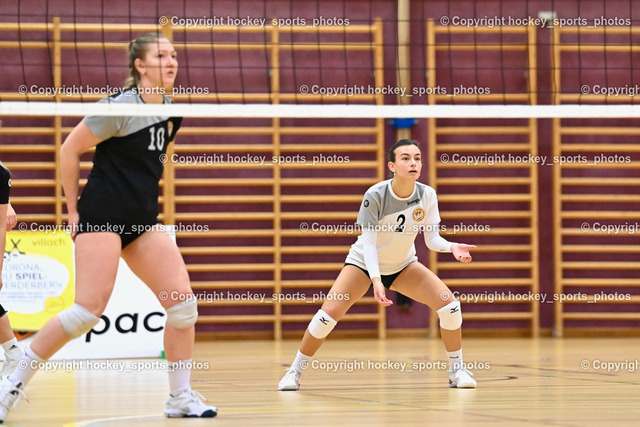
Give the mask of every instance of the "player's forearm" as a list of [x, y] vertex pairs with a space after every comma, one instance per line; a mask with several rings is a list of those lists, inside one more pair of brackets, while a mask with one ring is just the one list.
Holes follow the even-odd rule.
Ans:
[[77, 212], [77, 205], [79, 184], [80, 168], [80, 157], [79, 153], [73, 151], [68, 148], [68, 146], [62, 145], [60, 152], [60, 162], [62, 183], [67, 204], [68, 213]]
[[368, 271], [371, 279], [376, 278], [380, 278], [381, 276], [379, 268], [379, 261], [377, 251], [377, 233], [374, 231], [363, 230], [363, 255], [367, 271]]
[[[6, 245], [6, 225], [7, 205], [0, 205], [0, 247], [2, 250], [2, 255], [0, 258], [0, 276], [1, 274], [3, 265], [4, 256], [4, 252]], [[0, 277], [0, 284], [1, 282], [1, 276]]]
[[1, 274], [3, 266], [4, 257], [4, 253], [6, 245], [6, 226], [2, 225], [0, 225], [0, 243], [2, 250], [2, 255], [0, 258], [0, 283], [1, 281]]
[[451, 242], [445, 239], [440, 235], [438, 231], [438, 227], [432, 227], [435, 229], [424, 233], [425, 243], [430, 250], [434, 251], [447, 253], [451, 252], [451, 246], [455, 244], [454, 242]]
[[7, 212], [5, 216], [6, 220], [6, 231], [10, 231], [16, 226], [17, 222], [17, 217], [16, 213], [11, 204], [10, 202], [7, 206]]

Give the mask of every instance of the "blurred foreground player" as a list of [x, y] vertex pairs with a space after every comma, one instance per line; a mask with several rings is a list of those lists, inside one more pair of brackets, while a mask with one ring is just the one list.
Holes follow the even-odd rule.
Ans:
[[[10, 407], [15, 405], [24, 387], [37, 371], [35, 367], [52, 356], [71, 339], [82, 336], [98, 323], [113, 290], [120, 257], [124, 259], [130, 268], [157, 296], [166, 295], [171, 297], [158, 299], [168, 314], [164, 334], [164, 346], [169, 369], [170, 396], [163, 412], [167, 417], [215, 417], [218, 408], [204, 404], [202, 396], [190, 388], [191, 363], [198, 312], [185, 264], [178, 248], [157, 221], [159, 185], [168, 144], [173, 140], [181, 122], [181, 118], [161, 117], [112, 117], [88, 116], [74, 128], [61, 148], [61, 173], [75, 245], [76, 273], [76, 296], [74, 305], [50, 320], [37, 334], [17, 369], [0, 383], [0, 420], [4, 420]], [[129, 66], [132, 80], [126, 90], [101, 100], [105, 105], [150, 104], [170, 104], [170, 99], [164, 94], [170, 90], [176, 77], [178, 62], [173, 44], [163, 36], [148, 32], [131, 42], [129, 48]], [[78, 201], [80, 156], [92, 147], [96, 147], [93, 167], [81, 197]]]
[[[0, 260], [0, 290], [3, 285], [1, 274], [4, 260], [4, 250], [6, 243], [6, 232], [11, 230], [17, 224], [17, 218], [15, 212], [9, 202], [9, 196], [11, 184], [10, 173], [0, 161], [0, 246], [3, 251], [3, 256]], [[11, 327], [5, 308], [0, 304], [0, 342], [5, 353], [5, 359], [0, 372], [0, 376], [4, 378], [14, 371], [17, 366], [19, 361], [24, 355], [23, 350], [18, 346], [18, 342]]]

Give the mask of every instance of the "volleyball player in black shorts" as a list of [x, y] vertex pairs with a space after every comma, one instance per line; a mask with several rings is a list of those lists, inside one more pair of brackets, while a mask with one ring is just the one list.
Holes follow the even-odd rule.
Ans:
[[310, 322], [291, 367], [287, 371], [278, 385], [279, 391], [294, 391], [300, 389], [300, 378], [305, 367], [309, 366], [313, 357], [337, 323], [356, 302], [373, 286], [374, 299], [384, 307], [393, 304], [386, 296], [386, 288], [392, 289], [428, 306], [438, 314], [442, 338], [449, 360], [449, 387], [460, 388], [474, 388], [478, 385], [463, 362], [461, 329], [462, 323], [461, 306], [445, 283], [418, 261], [414, 241], [422, 230], [426, 246], [431, 250], [452, 254], [456, 260], [464, 263], [471, 262], [470, 250], [475, 249], [474, 245], [450, 242], [440, 236], [440, 218], [436, 193], [434, 189], [418, 181], [422, 168], [422, 157], [417, 141], [403, 139], [397, 142], [390, 148], [388, 167], [393, 173], [393, 178], [378, 183], [369, 188], [365, 194], [358, 216], [357, 223], [362, 229], [362, 233], [351, 247], [344, 266], [330, 290], [326, 300]]
[[[19, 361], [23, 357], [24, 353], [19, 346], [10, 324], [5, 308], [0, 304], [0, 342], [5, 354], [5, 358], [0, 375], [4, 378], [14, 371], [17, 366]], [[16, 216], [14, 211], [9, 203], [9, 196], [11, 184], [11, 178], [9, 172], [0, 161], [0, 247], [4, 255], [4, 250], [6, 243], [6, 232], [11, 230], [16, 224]], [[0, 289], [2, 289], [3, 284], [1, 275], [4, 259], [3, 255], [0, 259]]]
[[[168, 117], [86, 117], [68, 136], [60, 152], [62, 180], [75, 244], [76, 270], [76, 296], [74, 305], [49, 321], [36, 336], [17, 370], [0, 384], [0, 420], [4, 420], [9, 409], [23, 393], [22, 389], [35, 373], [38, 363], [48, 359], [69, 340], [84, 335], [97, 323], [107, 304], [113, 288], [121, 255], [132, 271], [158, 296], [168, 294], [169, 298], [158, 298], [168, 314], [164, 335], [165, 352], [169, 366], [170, 397], [163, 412], [170, 417], [214, 417], [218, 409], [202, 402], [204, 398], [190, 387], [191, 361], [194, 344], [197, 303], [193, 295], [186, 267], [177, 246], [161, 227], [157, 227], [159, 180], [163, 171], [163, 158], [180, 125], [180, 119]], [[127, 90], [99, 102], [115, 104], [158, 104], [171, 102], [164, 94], [172, 87], [177, 71], [176, 52], [171, 42], [160, 34], [148, 33], [131, 42], [129, 49], [129, 67], [133, 80]], [[92, 147], [96, 147], [93, 166], [86, 185], [78, 201], [79, 157]]]

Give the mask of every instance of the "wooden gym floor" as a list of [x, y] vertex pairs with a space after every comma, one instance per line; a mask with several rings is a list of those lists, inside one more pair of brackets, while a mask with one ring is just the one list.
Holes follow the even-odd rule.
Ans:
[[633, 339], [466, 339], [464, 343], [465, 361], [479, 366], [473, 371], [479, 387], [474, 390], [450, 389], [447, 385], [447, 373], [439, 368], [446, 360], [441, 342], [435, 339], [329, 340], [318, 353], [319, 359], [304, 373], [300, 392], [277, 392], [277, 384], [296, 352], [298, 341], [237, 341], [197, 342], [194, 361], [201, 365], [193, 374], [193, 386], [221, 410], [215, 419], [165, 419], [162, 415], [168, 384], [165, 372], [149, 360], [122, 360], [130, 372], [137, 362], [144, 370], [124, 373], [120, 368], [89, 369], [87, 365], [76, 371], [39, 372], [26, 390], [30, 403], [22, 399], [9, 415], [4, 425], [17, 426], [247, 426], [431, 425], [582, 426], [637, 425], [640, 415], [638, 400], [640, 393], [640, 341]]

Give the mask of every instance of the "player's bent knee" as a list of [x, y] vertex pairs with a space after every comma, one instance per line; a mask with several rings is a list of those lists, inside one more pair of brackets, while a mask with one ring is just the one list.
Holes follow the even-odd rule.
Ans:
[[460, 328], [462, 324], [461, 306], [459, 301], [454, 301], [437, 310], [438, 315], [440, 320], [440, 328], [447, 330], [456, 330]]
[[177, 329], [186, 329], [192, 326], [196, 323], [198, 317], [197, 302], [195, 298], [190, 298], [165, 310], [167, 313], [167, 323]]
[[99, 318], [84, 307], [76, 303], [74, 303], [70, 308], [60, 313], [58, 317], [64, 331], [71, 339], [77, 338], [87, 333], [99, 322]]
[[316, 314], [315, 314], [308, 327], [310, 334], [314, 337], [318, 339], [322, 339], [326, 337], [334, 328], [337, 323], [330, 315], [320, 308]]
[[[352, 306], [355, 301], [349, 298], [333, 297], [335, 298], [327, 298], [322, 305], [320, 309], [322, 310], [331, 317], [337, 322], [341, 320]], [[331, 295], [331, 292], [328, 294]]]

